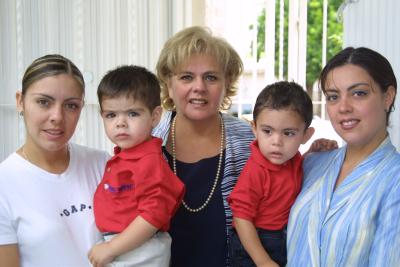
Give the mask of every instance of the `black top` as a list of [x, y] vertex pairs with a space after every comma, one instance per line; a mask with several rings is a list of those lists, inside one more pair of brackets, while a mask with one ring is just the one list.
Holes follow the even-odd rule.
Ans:
[[[203, 210], [194, 213], [187, 211], [185, 207], [181, 205], [171, 222], [171, 226], [169, 232], [172, 238], [171, 257], [171, 266], [174, 267], [219, 267], [226, 266], [227, 250], [227, 243], [225, 214], [221, 189], [221, 182], [224, 171], [224, 158], [223, 158], [217, 187], [209, 203]], [[206, 200], [211, 190], [215, 180], [219, 158], [219, 154], [214, 157], [203, 159], [195, 163], [186, 163], [176, 160], [177, 172], [178, 176], [186, 186], [186, 192], [184, 198], [186, 204], [193, 209], [200, 207]], [[167, 158], [172, 170], [172, 157], [163, 146], [163, 151]]]

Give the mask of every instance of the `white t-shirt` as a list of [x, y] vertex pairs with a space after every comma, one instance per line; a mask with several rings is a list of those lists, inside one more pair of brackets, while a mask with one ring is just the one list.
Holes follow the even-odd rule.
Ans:
[[70, 143], [70, 163], [66, 171], [61, 174], [53, 174], [45, 171], [27, 161], [16, 153], [12, 154], [0, 164], [0, 245], [17, 243], [19, 247], [21, 266], [26, 267], [50, 267], [61, 266], [76, 267], [91, 266], [87, 258], [87, 252], [101, 237], [95, 225], [93, 213], [93, 195], [102, 177], [106, 162], [109, 157], [107, 153]]

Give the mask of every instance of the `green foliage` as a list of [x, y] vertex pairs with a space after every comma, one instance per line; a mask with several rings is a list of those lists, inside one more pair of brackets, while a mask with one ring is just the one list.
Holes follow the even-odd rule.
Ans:
[[[307, 50], [307, 69], [306, 80], [307, 86], [309, 89], [317, 78], [322, 67], [322, 38], [323, 16], [323, 0], [309, 0], [308, 6]], [[336, 12], [343, 0], [328, 0], [328, 16], [327, 47], [327, 60], [328, 60], [342, 49], [343, 39], [342, 40], [343, 27], [341, 23], [337, 21]], [[258, 33], [257, 38], [257, 61], [264, 56], [265, 38], [265, 19], [266, 13], [264, 8], [258, 17], [257, 24]], [[284, 60], [283, 64], [284, 68], [282, 76], [287, 77], [288, 40], [288, 10], [289, 0], [284, 0]], [[276, 20], [275, 41], [275, 74], [278, 75], [279, 63], [279, 26], [280, 22], [279, 17], [280, 0], [276, 0], [275, 16]], [[252, 25], [248, 28], [252, 29], [255, 25]]]

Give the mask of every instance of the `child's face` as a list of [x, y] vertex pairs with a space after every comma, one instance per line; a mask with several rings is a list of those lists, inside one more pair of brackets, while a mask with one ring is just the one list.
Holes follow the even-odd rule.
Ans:
[[265, 108], [258, 115], [256, 123], [253, 123], [253, 131], [258, 141], [259, 148], [264, 157], [275, 164], [282, 164], [291, 159], [297, 152], [300, 145], [306, 143], [313, 134], [313, 129], [309, 128], [305, 130], [305, 123], [299, 114], [291, 109], [280, 109], [278, 110]]
[[151, 131], [159, 122], [161, 114], [161, 108], [159, 107], [155, 108], [152, 112], [148, 109], [142, 101], [136, 101], [131, 97], [120, 96], [112, 98], [106, 97], [102, 99], [102, 110], [101, 115], [103, 119], [105, 130], [108, 137], [111, 141], [122, 149], [130, 148], [150, 139], [151, 139]]

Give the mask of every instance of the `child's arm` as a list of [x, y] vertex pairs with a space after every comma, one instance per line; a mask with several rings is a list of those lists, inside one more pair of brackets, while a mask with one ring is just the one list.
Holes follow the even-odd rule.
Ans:
[[256, 266], [261, 267], [279, 267], [279, 265], [270, 258], [268, 254], [263, 247], [259, 238], [255, 227], [252, 222], [240, 218], [234, 217], [234, 222], [235, 228], [239, 236], [241, 242], [245, 249], [252, 259]]
[[129, 251], [133, 250], [141, 245], [152, 237], [156, 233], [158, 229], [149, 223], [140, 216], [137, 216], [124, 231], [119, 234], [109, 241], [95, 245], [89, 252], [89, 259], [93, 266], [94, 267], [102, 267], [106, 264], [111, 262], [114, 258]]

